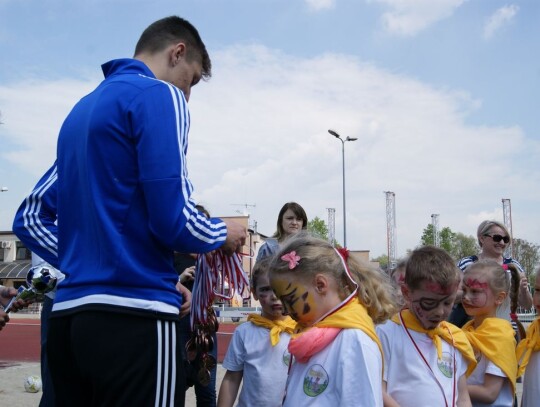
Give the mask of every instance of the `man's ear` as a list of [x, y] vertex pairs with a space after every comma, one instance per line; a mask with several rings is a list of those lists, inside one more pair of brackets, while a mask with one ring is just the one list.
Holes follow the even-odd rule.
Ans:
[[186, 46], [184, 42], [179, 42], [179, 43], [172, 45], [169, 50], [169, 56], [171, 63], [173, 66], [177, 65], [180, 60], [186, 56]]

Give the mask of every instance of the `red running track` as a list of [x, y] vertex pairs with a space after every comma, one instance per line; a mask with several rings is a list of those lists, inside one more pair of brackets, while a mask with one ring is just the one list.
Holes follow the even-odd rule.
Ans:
[[[0, 369], [3, 362], [40, 362], [40, 319], [12, 318], [0, 333]], [[235, 329], [237, 325], [230, 323], [220, 323], [218, 334], [218, 362], [221, 363], [224, 357]]]

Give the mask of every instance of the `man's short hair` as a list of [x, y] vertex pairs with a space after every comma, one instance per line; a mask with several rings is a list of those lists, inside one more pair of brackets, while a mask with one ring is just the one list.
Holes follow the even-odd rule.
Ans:
[[177, 16], [171, 16], [159, 20], [153, 23], [145, 29], [137, 43], [135, 50], [135, 56], [143, 53], [154, 54], [161, 51], [170, 45], [183, 40], [187, 46], [187, 54], [188, 58], [200, 58], [202, 66], [202, 75], [203, 79], [207, 79], [211, 77], [211, 60], [204, 44], [196, 28], [189, 21]]
[[459, 282], [461, 278], [461, 273], [451, 256], [444, 250], [440, 248], [432, 246], [424, 246], [414, 250], [408, 258], [406, 266], [405, 281], [410, 290], [418, 289], [423, 281], [434, 282], [445, 288], [450, 287]]

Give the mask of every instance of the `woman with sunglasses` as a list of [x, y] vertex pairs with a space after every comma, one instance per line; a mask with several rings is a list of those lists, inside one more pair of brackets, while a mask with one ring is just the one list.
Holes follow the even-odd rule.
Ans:
[[[505, 225], [497, 221], [490, 220], [486, 220], [479, 225], [477, 231], [477, 237], [481, 252], [477, 255], [469, 256], [461, 259], [458, 263], [458, 267], [463, 271], [470, 265], [479, 260], [493, 259], [500, 264], [513, 264], [518, 270], [520, 274], [520, 284], [518, 298], [518, 305], [524, 308], [531, 308], [533, 303], [525, 271], [519, 262], [513, 258], [504, 256], [504, 252], [510, 242], [511, 237], [509, 232]], [[461, 299], [458, 298], [449, 319], [449, 321], [461, 327], [468, 319], [461, 304]], [[497, 312], [497, 316], [505, 319], [511, 321], [510, 303], [508, 302], [499, 307]]]

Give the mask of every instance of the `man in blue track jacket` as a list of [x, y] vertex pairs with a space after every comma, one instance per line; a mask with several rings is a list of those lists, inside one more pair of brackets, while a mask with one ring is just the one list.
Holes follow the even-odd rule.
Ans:
[[[56, 164], [49, 170], [20, 208], [15, 219], [14, 231], [34, 252], [65, 274], [65, 280], [59, 284], [50, 318], [47, 351], [58, 406], [81, 406], [184, 405], [184, 373], [176, 340], [182, 296], [176, 289], [177, 275], [173, 265], [173, 251], [202, 253], [217, 249], [233, 252], [245, 243], [246, 229], [238, 224], [215, 218], [208, 219], [196, 210], [186, 164], [190, 117], [187, 105], [192, 87], [202, 78], [211, 77], [211, 64], [207, 51], [196, 29], [187, 21], [178, 17], [168, 17], [151, 24], [138, 41], [133, 59], [112, 60], [102, 66], [105, 79], [96, 89], [77, 103], [65, 120], [59, 133]], [[55, 204], [58, 217], [57, 221], [44, 213]]]

